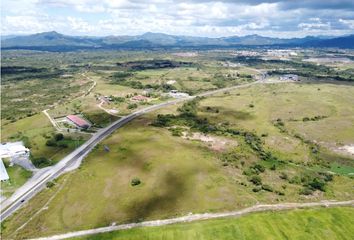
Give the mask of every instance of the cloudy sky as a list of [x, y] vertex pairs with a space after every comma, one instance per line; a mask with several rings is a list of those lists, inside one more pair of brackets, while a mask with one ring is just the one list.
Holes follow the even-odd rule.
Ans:
[[354, 33], [354, 0], [223, 0], [217, 1], [207, 0], [80, 0], [1, 0], [1, 34], [5, 35], [12, 34], [28, 34], [54, 30], [64, 34], [77, 35], [94, 35], [98, 36], [113, 35], [136, 35], [149, 31], [180, 35], [205, 36], [213, 37], [237, 35], [258, 34], [266, 36], [289, 37], [302, 37], [308, 35], [338, 35]]

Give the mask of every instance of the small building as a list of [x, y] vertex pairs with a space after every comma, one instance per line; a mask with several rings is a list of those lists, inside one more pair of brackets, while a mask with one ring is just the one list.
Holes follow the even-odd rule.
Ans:
[[2, 160], [2, 158], [0, 158], [0, 180], [1, 182], [9, 180], [9, 177], [6, 169], [4, 164]]
[[287, 74], [280, 76], [280, 80], [287, 81], [299, 81], [299, 79], [298, 75], [294, 74]]
[[83, 129], [87, 129], [92, 125], [89, 122], [82, 118], [76, 115], [68, 115], [66, 118], [71, 122], [75, 124], [78, 127]]
[[140, 95], [137, 95], [133, 97], [132, 96], [131, 100], [141, 102], [149, 100], [148, 99], [148, 97]]
[[24, 146], [23, 142], [21, 141], [17, 141], [19, 142], [12, 142], [4, 143], [0, 144], [0, 158], [4, 158], [17, 156], [21, 156], [21, 155], [25, 156], [29, 156], [30, 150]]
[[180, 92], [177, 90], [171, 90], [168, 94], [168, 96], [175, 98], [184, 98], [189, 97], [189, 94], [181, 92]]

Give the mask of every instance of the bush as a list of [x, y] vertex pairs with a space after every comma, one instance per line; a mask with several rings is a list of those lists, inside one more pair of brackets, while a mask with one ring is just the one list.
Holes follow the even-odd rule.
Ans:
[[274, 192], [280, 196], [284, 196], [286, 194], [282, 191], [275, 190], [277, 191]]
[[172, 136], [182, 136], [183, 129], [179, 128], [171, 128], [170, 131], [172, 132]]
[[57, 144], [54, 139], [50, 139], [46, 141], [46, 146], [54, 147], [58, 145]]
[[49, 188], [53, 187], [55, 184], [53, 181], [50, 181], [46, 183], [46, 187]]
[[57, 144], [58, 147], [63, 148], [68, 148], [68, 144], [66, 143], [61, 142]]
[[254, 192], [258, 192], [262, 190], [261, 186], [257, 186], [253, 188], [252, 191]]
[[263, 186], [262, 184], [262, 189], [269, 192], [273, 192], [273, 188], [271, 186], [264, 184]]
[[261, 185], [262, 183], [260, 176], [256, 175], [255, 175], [251, 177], [250, 182], [251, 182], [256, 185]]
[[289, 183], [294, 184], [300, 184], [301, 182], [301, 181], [300, 177], [296, 176], [295, 176], [289, 180]]
[[311, 195], [313, 192], [313, 190], [307, 187], [303, 188], [300, 192], [301, 195]]
[[135, 178], [131, 180], [131, 184], [132, 186], [136, 186], [140, 184], [141, 184], [141, 180], [139, 178]]
[[54, 137], [55, 141], [59, 141], [64, 139], [64, 135], [61, 133], [57, 133], [57, 135], [56, 133]]
[[264, 172], [265, 171], [265, 167], [259, 164], [255, 164], [255, 165], [250, 168], [252, 168], [257, 172], [255, 173]]
[[309, 185], [312, 189], [316, 189], [321, 191], [325, 191], [325, 182], [323, 180], [316, 178], [315, 177], [312, 181], [312, 182], [309, 183]]
[[282, 172], [281, 172], [279, 176], [281, 179], [287, 180], [288, 179], [288, 175], [286, 173]]
[[126, 107], [129, 109], [134, 109], [138, 107], [139, 106], [135, 103], [131, 104], [130, 104]]
[[44, 167], [49, 166], [52, 164], [52, 161], [44, 157], [40, 157], [38, 158], [33, 158], [31, 159], [33, 164], [37, 167], [40, 168]]

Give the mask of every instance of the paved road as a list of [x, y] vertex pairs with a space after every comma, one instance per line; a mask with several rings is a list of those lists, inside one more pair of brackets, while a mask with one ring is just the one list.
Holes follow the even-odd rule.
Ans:
[[1, 210], [0, 221], [4, 220], [12, 214], [45, 187], [47, 182], [54, 180], [62, 174], [68, 169], [72, 169], [72, 166], [78, 166], [82, 159], [100, 142], [105, 138], [116, 130], [132, 120], [146, 113], [150, 112], [172, 105], [185, 101], [190, 100], [198, 96], [202, 97], [239, 88], [246, 87], [260, 83], [264, 83], [264, 79], [262, 76], [260, 80], [250, 83], [215, 90], [199, 94], [195, 96], [191, 96], [186, 98], [178, 99], [151, 106], [137, 111], [114, 122], [106, 128], [100, 130], [95, 134], [86, 142], [52, 167], [38, 173], [28, 182], [17, 190], [12, 196], [1, 203]]
[[142, 227], [153, 227], [186, 222], [190, 222], [202, 220], [219, 218], [230, 217], [239, 217], [250, 213], [268, 211], [274, 211], [287, 210], [299, 208], [322, 207], [350, 206], [354, 207], [354, 199], [349, 201], [327, 201], [304, 203], [291, 203], [269, 204], [261, 204], [240, 210], [228, 212], [216, 213], [192, 214], [180, 217], [168, 219], [160, 220], [147, 221], [138, 223], [134, 223], [118, 225], [79, 231], [46, 237], [39, 238], [31, 240], [57, 240], [70, 238], [96, 234], [115, 231], [135, 228]]

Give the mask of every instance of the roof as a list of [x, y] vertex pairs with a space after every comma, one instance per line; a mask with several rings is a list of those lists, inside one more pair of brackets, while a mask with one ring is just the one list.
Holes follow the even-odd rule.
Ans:
[[132, 96], [132, 100], [136, 100], [141, 101], [149, 99], [148, 98], [144, 96], [140, 95], [138, 95], [133, 97]]
[[75, 124], [80, 127], [89, 127], [90, 125], [90, 123], [89, 123], [85, 120], [79, 117], [80, 116], [72, 115], [68, 115], [67, 118]]
[[20, 142], [11, 142], [0, 144], [0, 157], [10, 157], [17, 154], [22, 154], [26, 152], [29, 152], [29, 149], [24, 146], [22, 141], [18, 141]]
[[0, 181], [4, 181], [9, 179], [9, 177], [7, 173], [7, 171], [5, 167], [1, 158], [0, 159]]

